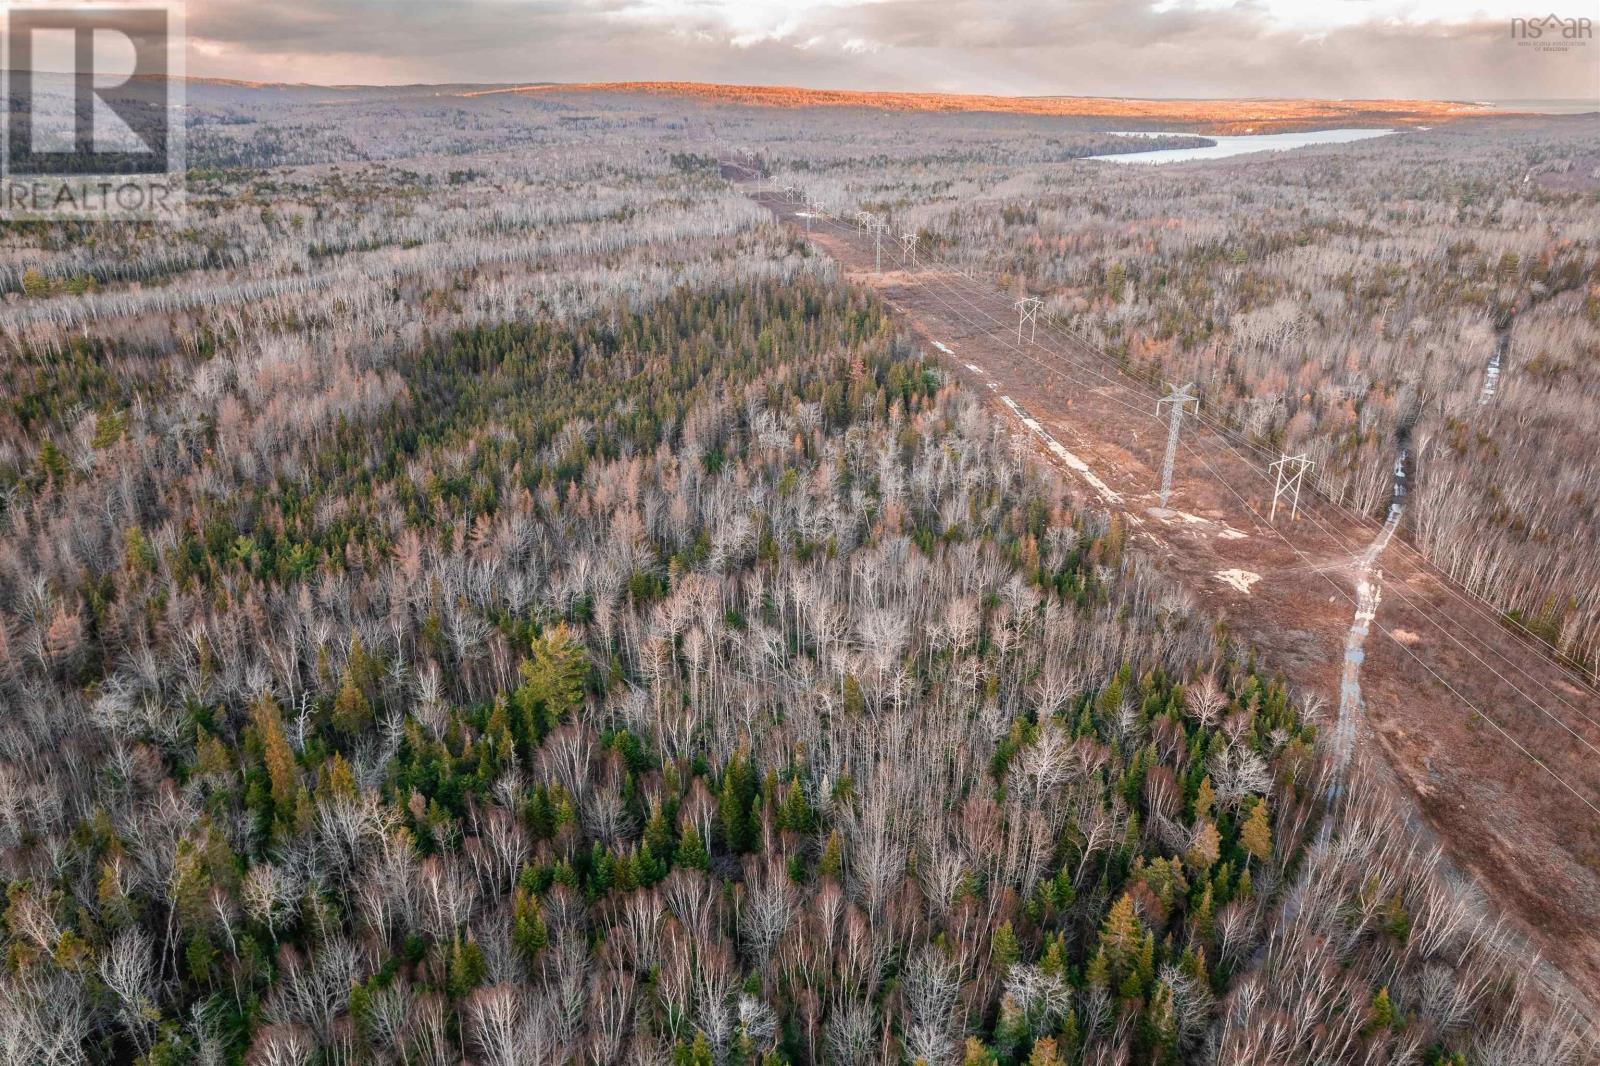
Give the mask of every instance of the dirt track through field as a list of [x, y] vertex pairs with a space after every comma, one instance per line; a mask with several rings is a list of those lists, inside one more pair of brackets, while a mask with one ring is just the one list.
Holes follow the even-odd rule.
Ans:
[[[813, 223], [810, 240], [857, 281], [874, 287], [951, 370], [1023, 426], [1082, 489], [1085, 503], [1125, 514], [1136, 543], [1297, 688], [1333, 697], [1339, 693], [1352, 618], [1371, 610], [1373, 635], [1362, 648], [1359, 712], [1342, 726], [1353, 745], [1379, 752], [1452, 863], [1483, 887], [1493, 904], [1566, 976], [1569, 990], [1590, 999], [1600, 986], [1600, 700], [1540, 650], [1528, 644], [1438, 574], [1398, 537], [1387, 543], [1380, 522], [1302, 497], [1299, 520], [1265, 521], [1273, 489], [1258, 458], [1228, 446], [1219, 433], [1188, 422], [1178, 456], [1170, 508], [1156, 507], [1166, 433], [1148, 389], [1080, 342], [1040, 330], [1037, 345], [1017, 341], [1012, 297], [975, 278], [936, 266], [905, 269], [884, 240], [884, 273], [874, 272], [872, 238], [849, 225]], [[1361, 586], [1376, 557], [1364, 558], [1374, 544], [1383, 544], [1383, 596]], [[803, 234], [794, 205], [769, 192], [756, 199]]]
[[1358, 729], [1365, 710], [1360, 683], [1360, 672], [1366, 656], [1365, 644], [1381, 603], [1381, 573], [1377, 568], [1377, 562], [1392, 538], [1403, 512], [1396, 504], [1378, 536], [1360, 557], [1354, 576], [1357, 600], [1355, 615], [1345, 641], [1344, 658], [1338, 697], [1338, 715], [1333, 734], [1332, 752], [1337, 772], [1329, 787], [1335, 797], [1354, 754]]

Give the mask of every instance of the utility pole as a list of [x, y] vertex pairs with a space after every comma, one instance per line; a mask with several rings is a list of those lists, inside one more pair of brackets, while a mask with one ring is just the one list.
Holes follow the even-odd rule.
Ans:
[[1198, 412], [1199, 398], [1192, 395], [1193, 383], [1173, 388], [1168, 395], [1158, 400], [1156, 416], [1160, 418], [1163, 405], [1170, 405], [1171, 418], [1159, 497], [1161, 508], [1166, 509], [1171, 493], [1171, 482], [1182, 417], [1188, 405], [1193, 404], [1194, 411]]
[[1297, 519], [1300, 491], [1306, 474], [1315, 464], [1303, 454], [1292, 456], [1281, 453], [1281, 458], [1268, 467], [1276, 473], [1274, 495], [1268, 522], [1274, 521], [1279, 499], [1287, 495], [1291, 500], [1291, 519]]
[[875, 273], [882, 274], [881, 259], [881, 253], [882, 239], [887, 226], [884, 221], [875, 219], [873, 227], [875, 254]]
[[904, 252], [909, 258], [912, 268], [917, 267], [916, 254], [918, 239], [916, 232], [907, 232], [902, 234], [901, 238]]
[[1029, 342], [1033, 342], [1036, 336], [1038, 312], [1042, 306], [1042, 299], [1035, 297], [1026, 297], [1018, 300], [1013, 304], [1019, 315], [1017, 330], [1017, 337], [1019, 346], [1022, 342], [1022, 331], [1025, 324], [1030, 325]]

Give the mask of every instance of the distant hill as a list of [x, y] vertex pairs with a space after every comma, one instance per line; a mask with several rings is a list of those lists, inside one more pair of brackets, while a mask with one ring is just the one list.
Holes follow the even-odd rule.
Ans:
[[775, 108], [837, 108], [909, 113], [974, 113], [1125, 121], [1135, 128], [1163, 127], [1223, 134], [1279, 132], [1308, 128], [1434, 125], [1455, 119], [1522, 114], [1510, 107], [1480, 102], [1397, 99], [1343, 100], [1295, 99], [1158, 99], [1073, 96], [1037, 96], [832, 90], [785, 86], [754, 86], [664, 81], [498, 84], [418, 84], [379, 86], [255, 82], [215, 78], [188, 78], [191, 103], [241, 104], [266, 97], [325, 104], [437, 97], [478, 98], [502, 95], [605, 95], [641, 97], [674, 97], [699, 104]]
[[616, 82], [492, 87], [466, 91], [463, 95], [590, 92], [676, 96], [707, 103], [786, 108], [832, 107], [914, 112], [990, 112], [1029, 115], [1124, 118], [1184, 125], [1204, 124], [1218, 132], [1281, 130], [1307, 126], [1435, 123], [1455, 118], [1509, 113], [1487, 104], [1452, 101], [1403, 100], [1232, 99], [1220, 100], [1052, 96], [1002, 96], [998, 95], [824, 90], [785, 86], [749, 86], [678, 82]]

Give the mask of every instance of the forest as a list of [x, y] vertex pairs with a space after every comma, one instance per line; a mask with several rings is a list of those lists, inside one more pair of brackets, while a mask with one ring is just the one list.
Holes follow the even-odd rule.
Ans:
[[739, 135], [779, 184], [795, 183], [845, 217], [862, 208], [883, 215], [894, 232], [915, 231], [933, 261], [991, 277], [1016, 295], [1042, 297], [1047, 315], [1136, 377], [1152, 383], [1190, 381], [1231, 438], [1269, 460], [1301, 453], [1316, 463], [1315, 487], [1337, 505], [1380, 518], [1387, 507], [1397, 439], [1406, 442], [1418, 489], [1400, 532], [1453, 580], [1494, 606], [1514, 632], [1542, 641], [1592, 681], [1600, 677], [1600, 499], [1595, 492], [1600, 441], [1600, 211], [1600, 162], [1593, 116], [1564, 119], [1501, 119], [1406, 129], [1390, 138], [1198, 168], [1071, 163], [1026, 124], [949, 120], [960, 157], [930, 151], [902, 125], [876, 122], [877, 153], [799, 156], [784, 140], [741, 127]]
[[[1320, 485], [1369, 510], [1383, 436], [1411, 418], [1427, 484], [1454, 477], [1458, 494], [1424, 497], [1407, 535], [1584, 664], [1599, 638], [1592, 552], [1549, 533], [1561, 521], [1594, 533], [1593, 472], [1541, 449], [1557, 433], [1575, 450], [1595, 432], [1594, 201], [1530, 177], [1528, 199], [1510, 202], [1470, 175], [1534, 151], [1569, 162], [1579, 148], [1538, 130], [1474, 161], [1441, 137], [1460, 172], [1401, 181], [1383, 157], [1348, 147], [1340, 196], [1326, 167], [1284, 161], [1251, 189], [1078, 162], [1109, 138], [1078, 123], [1034, 139], [1040, 118], [880, 117], [839, 110], [825, 144], [805, 136], [809, 114], [585, 92], [469, 96], [226, 86], [193, 89], [187, 226], [0, 227], [0, 1063], [487, 1064], [1370, 1064], [1582, 1066], [1597, 1048], [1589, 1025], [1538, 980], [1525, 946], [1382, 787], [1333, 787], [1326, 695], [1294, 689], [1130, 543], [1123, 518], [1076, 504], [1061, 475], [888, 311], [719, 175], [709, 123], [834, 196], [910, 219], [945, 257], [994, 265], [1150, 375], [1205, 375], [1208, 399], [1259, 440], [1321, 448]], [[1508, 364], [1490, 405], [1477, 379], [1500, 327]], [[945, 142], [933, 167], [910, 149], [910, 125]], [[1351, 197], [1383, 180], [1405, 200]]]

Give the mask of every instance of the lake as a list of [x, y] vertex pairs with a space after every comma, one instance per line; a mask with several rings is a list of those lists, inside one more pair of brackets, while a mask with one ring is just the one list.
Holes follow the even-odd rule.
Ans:
[[[1090, 156], [1085, 158], [1122, 163], [1160, 164], [1194, 160], [1208, 160], [1261, 151], [1284, 151], [1318, 144], [1351, 142], [1383, 136], [1396, 132], [1390, 129], [1371, 129], [1348, 128], [1268, 134], [1242, 135], [1200, 135], [1217, 143], [1203, 147], [1168, 149]], [[1115, 136], [1138, 137], [1171, 136], [1197, 136], [1191, 133], [1117, 132]]]

